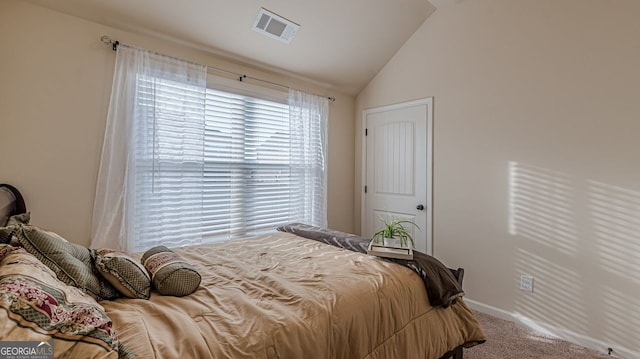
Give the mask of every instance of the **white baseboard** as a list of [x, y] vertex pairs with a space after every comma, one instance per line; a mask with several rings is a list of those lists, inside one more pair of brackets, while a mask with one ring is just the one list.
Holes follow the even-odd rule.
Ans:
[[[611, 345], [597, 339], [585, 336], [566, 329], [559, 328], [548, 324], [536, 321], [519, 314], [506, 311], [465, 297], [464, 301], [470, 308], [478, 311], [487, 314], [509, 321], [513, 322], [543, 333], [554, 336], [575, 344], [592, 349], [605, 354], [608, 354], [607, 350]], [[636, 352], [624, 347], [614, 346], [614, 352], [610, 355], [614, 358], [629, 359], [640, 358], [640, 352]]]

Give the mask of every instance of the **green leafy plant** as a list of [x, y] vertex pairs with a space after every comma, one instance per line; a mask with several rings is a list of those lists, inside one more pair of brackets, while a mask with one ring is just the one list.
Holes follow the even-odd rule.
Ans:
[[399, 238], [402, 246], [408, 246], [408, 242], [410, 242], [412, 248], [415, 247], [415, 242], [409, 230], [405, 225], [414, 226], [419, 230], [418, 225], [411, 221], [407, 220], [394, 219], [389, 221], [380, 216], [380, 219], [383, 225], [373, 236], [373, 240], [377, 243], [384, 244], [384, 238]]

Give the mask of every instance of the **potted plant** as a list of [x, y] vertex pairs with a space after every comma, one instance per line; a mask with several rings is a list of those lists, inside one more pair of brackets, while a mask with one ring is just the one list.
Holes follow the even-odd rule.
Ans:
[[389, 239], [398, 239], [401, 247], [409, 247], [409, 241], [411, 248], [414, 248], [415, 244], [414, 240], [409, 230], [405, 225], [414, 226], [419, 230], [418, 225], [411, 221], [405, 220], [395, 219], [388, 221], [381, 217], [380, 218], [383, 225], [373, 236], [373, 239], [376, 243], [386, 245], [390, 242]]

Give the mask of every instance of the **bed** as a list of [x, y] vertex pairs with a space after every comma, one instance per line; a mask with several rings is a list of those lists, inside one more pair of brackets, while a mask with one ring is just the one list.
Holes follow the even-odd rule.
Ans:
[[[0, 330], [0, 340], [12, 340], [18, 335], [52, 344], [57, 356], [163, 358], [356, 358], [368, 359], [385, 358], [462, 358], [462, 348], [480, 344], [485, 340], [481, 327], [458, 292], [429, 293], [425, 284], [433, 283], [433, 276], [418, 275], [410, 263], [393, 262], [361, 253], [348, 246], [361, 246], [359, 237], [310, 227], [291, 226], [262, 236], [171, 249], [179, 258], [198, 272], [201, 280], [195, 292], [185, 296], [162, 295], [154, 288], [147, 299], [120, 298], [96, 301], [83, 290], [59, 283], [46, 286], [59, 288], [70, 309], [76, 303], [91, 303], [94, 326], [79, 333], [65, 333], [63, 329], [42, 326], [17, 313], [0, 297]], [[35, 272], [23, 270], [3, 271], [5, 259], [0, 256], [0, 283], [13, 275]], [[29, 247], [21, 248], [6, 243], [0, 251], [27, 256]], [[46, 272], [47, 266], [36, 263], [35, 258], [28, 259], [31, 267]], [[25, 211], [24, 204], [17, 204], [9, 217]], [[46, 282], [43, 275], [28, 278], [36, 283]], [[442, 266], [448, 277], [463, 271], [449, 271]], [[132, 254], [133, 259], [140, 260], [143, 254]], [[333, 243], [341, 235], [343, 240]]]

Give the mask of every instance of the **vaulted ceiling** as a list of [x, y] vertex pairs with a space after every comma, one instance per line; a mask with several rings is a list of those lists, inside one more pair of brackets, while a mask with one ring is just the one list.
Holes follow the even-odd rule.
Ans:
[[[279, 69], [324, 84], [329, 88], [348, 94], [355, 95], [365, 86], [407, 40], [435, 10], [434, 5], [447, 0], [324, 0], [152, 0], [24, 0], [54, 10], [127, 31], [155, 35], [188, 43], [235, 60], [255, 66]], [[252, 30], [253, 23], [261, 8], [265, 8], [300, 25], [300, 29], [290, 44], [270, 38]]]

